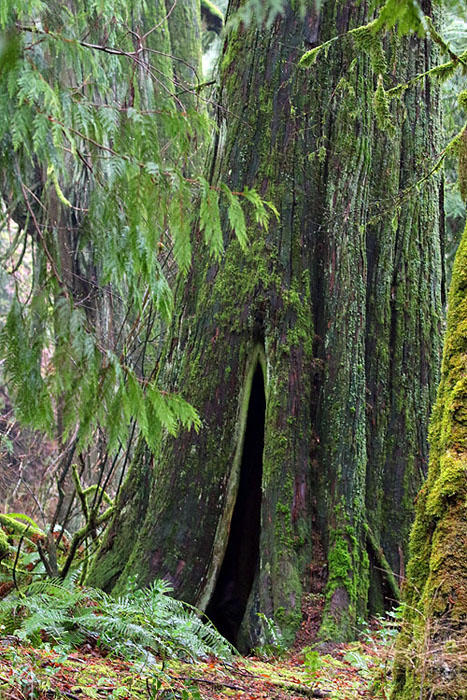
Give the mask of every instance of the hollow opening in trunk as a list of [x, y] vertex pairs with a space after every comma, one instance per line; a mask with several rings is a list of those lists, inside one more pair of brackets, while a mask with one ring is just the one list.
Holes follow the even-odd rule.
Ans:
[[229, 537], [224, 557], [213, 593], [206, 612], [221, 634], [235, 646], [239, 630], [246, 608], [259, 562], [259, 550], [261, 514], [262, 461], [264, 442], [265, 410], [266, 406], [263, 373], [259, 363], [253, 377], [247, 417], [240, 471], [238, 491], [231, 522]]

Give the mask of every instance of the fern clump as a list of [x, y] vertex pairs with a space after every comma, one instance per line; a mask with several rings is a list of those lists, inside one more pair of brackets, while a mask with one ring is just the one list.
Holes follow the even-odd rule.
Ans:
[[168, 583], [158, 579], [146, 590], [130, 590], [126, 595], [116, 599], [97, 589], [79, 587], [76, 574], [64, 580], [50, 579], [30, 584], [24, 592], [17, 590], [10, 592], [0, 603], [0, 626], [6, 634], [12, 634], [36, 647], [51, 645], [67, 653], [87, 640], [103, 649], [129, 660], [142, 660], [149, 664], [157, 657], [175, 657], [196, 659], [214, 656], [228, 659], [232, 654], [232, 648], [209, 621], [202, 621], [199, 611], [169, 596], [171, 589]]

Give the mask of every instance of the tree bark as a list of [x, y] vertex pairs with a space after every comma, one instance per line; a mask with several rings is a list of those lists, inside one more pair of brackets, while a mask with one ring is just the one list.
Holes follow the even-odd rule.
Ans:
[[447, 329], [444, 346], [441, 380], [430, 426], [430, 464], [428, 478], [418, 497], [416, 508], [416, 519], [411, 533], [410, 550], [411, 554], [405, 597], [404, 619], [398, 645], [395, 670], [394, 700], [440, 698], [459, 700], [464, 697], [467, 684], [467, 632], [466, 627], [467, 605], [467, 337], [467, 227], [455, 257], [448, 303]]
[[[327, 578], [325, 613], [320, 633], [323, 639], [345, 639], [354, 636], [357, 618], [388, 603], [384, 577], [371, 553], [377, 545], [397, 575], [403, 568], [413, 497], [422, 480], [426, 458], [425, 430], [436, 383], [442, 316], [438, 178], [413, 186], [437, 153], [438, 105], [436, 91], [425, 82], [412, 89], [392, 111], [393, 133], [378, 130], [372, 109], [376, 80], [367, 55], [356, 50], [349, 36], [333, 44], [308, 73], [296, 67], [304, 51], [367, 21], [366, 3], [328, 0], [319, 12], [310, 2], [303, 18], [291, 2], [270, 29], [241, 25], [227, 36], [222, 57], [219, 131], [211, 173], [213, 185], [222, 179], [234, 190], [253, 187], [279, 208], [280, 221], [271, 220], [266, 232], [250, 217], [248, 250], [243, 254], [224, 215], [225, 252], [217, 263], [200, 252], [185, 286], [180, 289], [162, 376], [167, 388], [179, 390], [201, 411], [203, 430], [164, 440], [154, 466], [147, 509], [128, 559], [116, 555], [128, 534], [124, 521], [134, 502], [142, 503], [134, 487], [142, 466], [135, 460], [129, 480], [131, 492], [121, 503], [125, 513], [113, 522], [89, 581], [119, 590], [132, 573], [143, 586], [159, 575], [172, 581], [177, 595], [210, 610], [223, 594], [237, 631], [230, 638], [244, 649], [256, 644], [260, 633], [257, 611], [275, 619], [290, 643], [301, 620], [301, 594], [317, 585], [315, 578]], [[243, 470], [248, 422], [254, 413], [254, 381], [259, 365], [264, 378], [265, 418], [255, 424], [263, 441], [259, 549], [246, 605], [239, 575], [220, 585], [223, 562], [232, 546], [229, 532]], [[386, 48], [397, 76], [403, 79], [431, 66], [431, 42], [393, 37]], [[368, 558], [367, 526], [371, 526], [373, 541]], [[241, 538], [251, 538], [246, 518]], [[234, 1], [228, 6], [231, 15], [241, 3]]]

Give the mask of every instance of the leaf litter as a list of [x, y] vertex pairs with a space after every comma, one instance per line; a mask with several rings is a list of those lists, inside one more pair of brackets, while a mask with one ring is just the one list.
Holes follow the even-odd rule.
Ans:
[[[0, 639], [0, 698], [13, 700], [67, 698], [71, 700], [98, 699], [126, 700], [148, 698], [154, 699], [215, 700], [222, 698], [238, 698], [244, 700], [300, 700], [317, 697], [333, 700], [353, 700], [357, 698], [388, 697], [382, 682], [376, 685], [375, 680], [382, 675], [380, 650], [373, 644], [354, 643], [337, 645], [330, 653], [320, 655], [308, 647], [303, 650], [294, 650], [277, 658], [237, 657], [230, 663], [213, 658], [204, 661], [188, 662], [158, 659], [152, 664], [135, 663], [113, 657], [97, 647], [86, 644], [69, 654], [53, 650], [39, 649], [23, 645], [16, 637]], [[307, 663], [311, 657], [314, 664]]]

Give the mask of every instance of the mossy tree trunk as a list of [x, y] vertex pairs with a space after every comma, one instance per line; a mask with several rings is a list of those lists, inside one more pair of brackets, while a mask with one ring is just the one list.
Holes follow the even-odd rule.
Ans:
[[[328, 0], [319, 12], [310, 1], [304, 17], [289, 4], [270, 29], [241, 26], [227, 36], [222, 57], [219, 134], [211, 174], [214, 185], [221, 178], [237, 191], [252, 186], [279, 208], [280, 221], [271, 220], [267, 232], [250, 219], [248, 251], [243, 254], [224, 217], [225, 254], [216, 262], [199, 252], [186, 285], [180, 289], [162, 376], [168, 388], [179, 390], [200, 410], [203, 430], [164, 441], [150, 471], [147, 460], [135, 460], [120, 502], [120, 513], [110, 528], [89, 581], [119, 591], [132, 573], [143, 586], [159, 575], [171, 579], [177, 595], [205, 607], [213, 616], [234, 619], [233, 640], [243, 647], [254, 645], [259, 634], [257, 611], [275, 618], [290, 642], [301, 620], [301, 597], [323, 578], [327, 579], [325, 614], [321, 630], [322, 638], [343, 639], [353, 636], [357, 617], [383, 605], [388, 585], [377, 568], [386, 559], [397, 574], [403, 567], [413, 497], [419, 487], [426, 463], [425, 431], [436, 384], [440, 342], [442, 270], [439, 229], [439, 184], [435, 177], [402, 196], [437, 153], [438, 107], [436, 91], [421, 83], [393, 109], [393, 133], [382, 133], [375, 124], [372, 106], [376, 80], [368, 57], [357, 51], [349, 37], [332, 45], [308, 73], [296, 67], [305, 50], [368, 20], [365, 2]], [[239, 513], [250, 509], [242, 495], [242, 472], [261, 469], [259, 553], [248, 576], [234, 574], [236, 564], [254, 553], [227, 555], [236, 546], [232, 538], [253, 540], [248, 515], [238, 531]], [[393, 39], [387, 49], [399, 78], [425, 70], [432, 58], [429, 41]], [[248, 443], [251, 424], [263, 446], [259, 467]], [[265, 419], [258, 418], [258, 393], [265, 392]], [[136, 527], [135, 507], [147, 513]], [[242, 590], [245, 578], [251, 578], [249, 591]], [[231, 1], [230, 14], [240, 5]]]
[[447, 328], [443, 356], [441, 380], [430, 426], [430, 464], [427, 481], [418, 496], [415, 521], [411, 536], [410, 549], [411, 554], [405, 600], [406, 605], [395, 670], [394, 700], [440, 698], [459, 700], [465, 697], [467, 685], [467, 385], [467, 227], [455, 257], [448, 303]]

